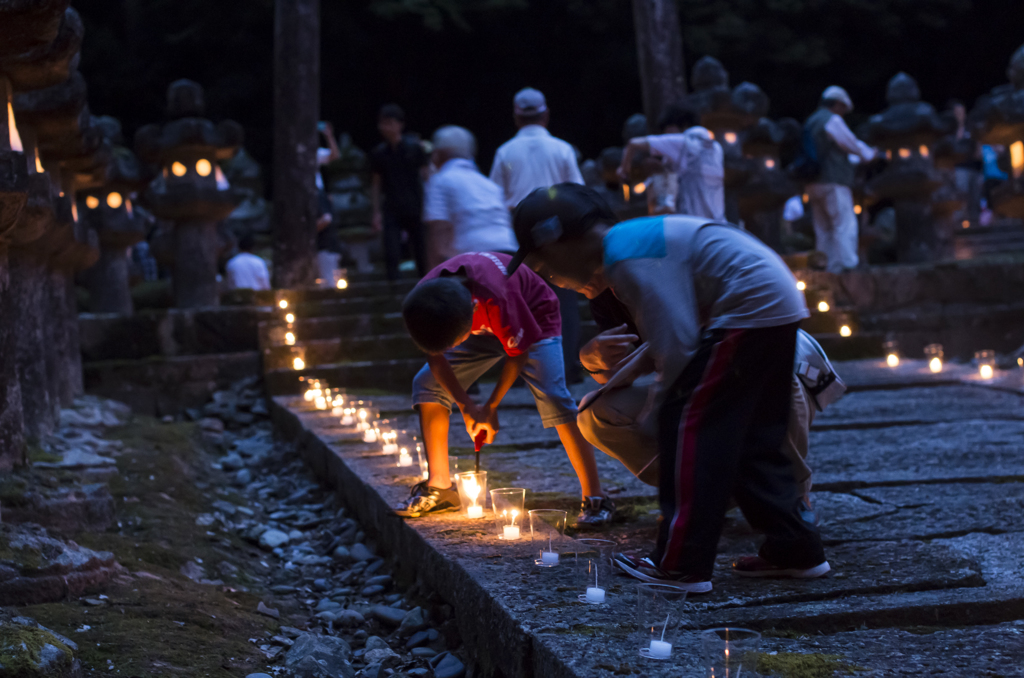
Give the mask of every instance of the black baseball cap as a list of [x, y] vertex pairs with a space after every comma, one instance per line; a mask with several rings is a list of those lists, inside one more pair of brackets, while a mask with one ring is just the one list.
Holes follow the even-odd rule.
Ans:
[[512, 275], [530, 253], [543, 246], [566, 237], [571, 238], [580, 237], [598, 222], [615, 223], [618, 219], [605, 200], [594, 190], [576, 183], [563, 183], [548, 187], [536, 189], [518, 204], [513, 215], [513, 226], [519, 246], [508, 268], [508, 276]]

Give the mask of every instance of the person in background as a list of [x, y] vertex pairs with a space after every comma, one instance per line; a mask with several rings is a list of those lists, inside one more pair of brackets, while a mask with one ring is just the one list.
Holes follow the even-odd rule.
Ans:
[[634, 156], [640, 151], [647, 152], [662, 159], [666, 169], [678, 176], [678, 188], [675, 200], [676, 213], [703, 217], [717, 221], [725, 221], [724, 163], [722, 149], [709, 130], [698, 125], [696, 115], [691, 111], [677, 107], [669, 107], [658, 123], [665, 133], [631, 138], [624, 151], [618, 174], [624, 181], [629, 178]]
[[437, 170], [426, 184], [423, 217], [427, 231], [429, 265], [435, 267], [454, 256], [470, 252], [487, 251], [513, 253], [518, 246], [511, 228], [511, 221], [501, 188], [481, 174], [474, 161], [476, 146], [475, 138], [468, 130], [457, 126], [446, 126], [438, 129], [433, 136], [433, 163]]
[[852, 102], [844, 88], [832, 85], [823, 92], [818, 110], [807, 119], [803, 128], [813, 142], [820, 171], [814, 182], [807, 184], [806, 190], [812, 212], [816, 239], [816, 249], [828, 255], [827, 271], [836, 273], [858, 266], [858, 221], [855, 213], [852, 192], [855, 176], [855, 168], [850, 155], [869, 163], [876, 156], [875, 150], [858, 140], [843, 120], [843, 116], [854, 110]]
[[372, 218], [373, 230], [382, 234], [386, 271], [389, 280], [397, 280], [401, 255], [402, 232], [406, 233], [418, 273], [421, 277], [427, 273], [424, 230], [422, 222], [423, 182], [426, 177], [428, 157], [416, 138], [405, 134], [405, 114], [398, 105], [389, 104], [382, 107], [378, 115], [378, 129], [384, 140], [370, 154]]
[[239, 252], [226, 263], [226, 280], [228, 289], [239, 289], [270, 290], [270, 278], [266, 261], [252, 253], [255, 243], [254, 235], [248, 232], [240, 239], [238, 244]]
[[[537, 188], [567, 182], [582, 185], [584, 182], [577, 163], [576, 152], [570, 144], [551, 135], [547, 128], [551, 116], [544, 94], [534, 88], [524, 88], [515, 94], [513, 101], [513, 114], [518, 133], [500, 147], [495, 154], [489, 178], [503, 189], [506, 206], [513, 211], [520, 201]], [[579, 295], [570, 290], [552, 287], [559, 301], [562, 321], [563, 355], [567, 381], [574, 384], [582, 381], [576, 357], [579, 346], [580, 330]]]

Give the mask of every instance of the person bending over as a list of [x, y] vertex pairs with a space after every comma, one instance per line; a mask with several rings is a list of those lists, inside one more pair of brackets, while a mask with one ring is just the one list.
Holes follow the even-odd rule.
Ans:
[[663, 583], [695, 593], [710, 592], [718, 543], [730, 497], [734, 497], [750, 525], [767, 536], [757, 556], [743, 557], [732, 564], [740, 576], [818, 578], [829, 571], [818, 529], [802, 509], [802, 491], [781, 448], [789, 419], [792, 366], [799, 321], [808, 316], [805, 304], [781, 258], [755, 238], [735, 228], [703, 218], [676, 216], [646, 217], [617, 224], [611, 211], [594, 191], [567, 183], [533, 192], [517, 208], [513, 221], [520, 247], [509, 269], [514, 272], [522, 261], [555, 284], [578, 290], [592, 300], [609, 288], [622, 301], [647, 344], [642, 360], [649, 358], [657, 374], [652, 396], [659, 452], [659, 501], [662, 515], [655, 547], [647, 559], [617, 553], [615, 566], [643, 581]]
[[[533, 272], [525, 268], [508, 277], [509, 254], [478, 252], [456, 256], [429, 272], [404, 300], [402, 312], [406, 327], [415, 343], [428, 355], [427, 363], [413, 379], [413, 405], [418, 411], [429, 464], [428, 479], [413, 486], [410, 497], [396, 507], [396, 513], [407, 518], [460, 509], [460, 499], [450, 480], [448, 448], [450, 414], [453, 403], [459, 407], [471, 441], [483, 430], [486, 443], [492, 443], [499, 429], [497, 407], [520, 374], [532, 392], [545, 429], [554, 426], [582, 485], [583, 503], [576, 523], [583, 527], [595, 527], [610, 521], [616, 507], [602, 492], [592, 446], [584, 438], [576, 423], [577, 407], [565, 384], [558, 301], [551, 289]], [[478, 404], [466, 393], [466, 389], [504, 357], [504, 363], [499, 379], [486, 403]]]

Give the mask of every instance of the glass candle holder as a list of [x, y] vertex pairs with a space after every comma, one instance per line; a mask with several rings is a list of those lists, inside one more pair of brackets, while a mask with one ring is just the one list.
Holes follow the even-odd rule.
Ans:
[[466, 472], [458, 473], [454, 476], [456, 487], [460, 497], [462, 515], [467, 518], [476, 519], [483, 517], [487, 494], [486, 488], [487, 482], [487, 474], [484, 470], [480, 472]]
[[332, 273], [332, 286], [336, 289], [343, 290], [348, 288], [348, 272], [346, 268], [335, 268]]
[[567, 521], [567, 511], [552, 509], [535, 509], [529, 511], [530, 536], [534, 552], [537, 556], [534, 561], [536, 565], [543, 567], [553, 567], [559, 565], [561, 557], [566, 554], [565, 529]]
[[933, 373], [937, 373], [942, 372], [944, 355], [942, 344], [935, 343], [927, 345], [924, 349], [924, 353], [928, 368]]
[[758, 632], [740, 628], [714, 628], [702, 632], [701, 636], [703, 657], [708, 678], [739, 678], [743, 676], [756, 675], [757, 651], [762, 637]]
[[411, 432], [404, 430], [395, 432], [395, 450], [393, 453], [397, 455], [396, 462], [397, 466], [402, 467], [408, 467], [410, 471], [415, 467], [419, 466], [417, 455], [418, 455], [418, 447], [416, 438]]
[[658, 660], [666, 660], [671, 657], [673, 646], [678, 646], [676, 639], [683, 620], [685, 603], [687, 595], [686, 591], [662, 584], [640, 583], [637, 588], [638, 593], [637, 614], [639, 654], [644, 658]]
[[815, 309], [821, 313], [827, 313], [835, 307], [834, 296], [831, 290], [825, 289], [823, 290], [818, 290], [815, 296]]
[[303, 346], [289, 346], [286, 356], [286, 364], [292, 369], [296, 371], [301, 371], [305, 369], [307, 365], [306, 360], [306, 348]]
[[611, 582], [611, 563], [612, 553], [615, 547], [615, 542], [599, 539], [578, 539], [574, 541], [577, 573], [582, 592], [578, 597], [579, 601], [591, 604], [602, 604], [606, 602], [606, 590]]
[[491, 490], [490, 495], [498, 538], [507, 541], [515, 541], [520, 539], [522, 535], [523, 525], [525, 521], [525, 488], [504, 488]]
[[305, 388], [303, 396], [304, 401], [310, 403], [314, 402], [316, 398], [322, 395], [323, 389], [319, 379], [312, 378], [300, 377], [300, 381], [305, 383], [306, 388]]
[[984, 380], [991, 380], [994, 376], [996, 365], [996, 358], [994, 350], [983, 350], [975, 352], [974, 357], [979, 373], [979, 377]]
[[883, 342], [882, 346], [886, 364], [891, 368], [899, 367], [900, 361], [900, 353], [898, 341], [892, 340]]
[[378, 426], [380, 433], [380, 440], [382, 453], [387, 454], [397, 454], [399, 450], [399, 444], [398, 440], [399, 434], [398, 430], [393, 429], [389, 420], [381, 420]]
[[280, 311], [290, 311], [294, 310], [291, 298], [290, 290], [285, 290], [280, 289], [276, 290], [275, 289], [274, 302], [274, 307]]
[[853, 318], [847, 313], [836, 313], [834, 317], [836, 321], [837, 330], [841, 337], [848, 338], [853, 335], [855, 328]]
[[344, 412], [344, 408], [346, 401], [346, 394], [344, 389], [328, 389], [330, 394], [329, 398], [332, 416], [341, 417]]

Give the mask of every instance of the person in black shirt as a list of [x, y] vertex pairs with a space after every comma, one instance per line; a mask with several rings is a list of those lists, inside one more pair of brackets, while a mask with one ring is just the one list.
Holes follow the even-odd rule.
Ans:
[[427, 272], [426, 263], [424, 229], [421, 218], [423, 198], [423, 183], [428, 156], [415, 137], [404, 134], [405, 116], [401, 108], [393, 104], [382, 106], [378, 118], [378, 129], [385, 140], [370, 153], [370, 167], [372, 179], [371, 196], [373, 211], [372, 224], [375, 231], [383, 233], [383, 246], [388, 280], [397, 280], [401, 253], [401, 235], [403, 231], [408, 235], [408, 240], [420, 278]]

